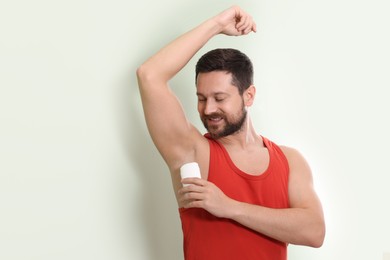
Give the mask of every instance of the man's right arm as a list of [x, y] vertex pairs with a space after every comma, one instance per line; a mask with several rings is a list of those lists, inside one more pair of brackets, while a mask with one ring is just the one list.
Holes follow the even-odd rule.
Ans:
[[244, 35], [256, 30], [255, 24], [250, 16], [244, 12], [239, 7], [235, 6], [228, 9], [216, 16], [204, 22], [197, 27], [181, 36], [166, 46], [140, 66], [137, 71], [138, 80], [144, 111], [146, 122], [151, 136], [157, 148], [169, 166], [174, 167], [179, 167], [182, 163], [195, 159], [195, 151], [197, 143], [201, 140], [202, 136], [187, 119], [183, 110], [179, 102], [168, 86], [168, 81], [176, 75], [188, 62], [203, 45], [214, 36], [221, 33], [228, 35]]

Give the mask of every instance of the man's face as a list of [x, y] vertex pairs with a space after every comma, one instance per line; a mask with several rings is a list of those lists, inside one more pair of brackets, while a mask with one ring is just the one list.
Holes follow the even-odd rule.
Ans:
[[201, 119], [205, 127], [213, 138], [216, 139], [236, 133], [241, 129], [246, 118], [246, 112], [242, 96], [240, 95], [237, 87], [232, 85], [232, 78], [230, 73], [228, 74], [223, 71], [215, 71], [211, 72], [198, 74], [197, 83], [198, 111]]

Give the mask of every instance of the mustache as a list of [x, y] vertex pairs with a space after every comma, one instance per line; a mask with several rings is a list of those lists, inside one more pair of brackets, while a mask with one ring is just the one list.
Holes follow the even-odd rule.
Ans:
[[204, 119], [217, 118], [223, 118], [225, 117], [224, 114], [220, 113], [210, 113], [212, 114], [204, 115], [203, 116]]

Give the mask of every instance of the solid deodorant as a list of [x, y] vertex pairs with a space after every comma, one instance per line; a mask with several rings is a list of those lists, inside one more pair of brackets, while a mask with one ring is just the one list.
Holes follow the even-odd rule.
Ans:
[[[180, 174], [182, 179], [187, 178], [201, 178], [200, 169], [198, 163], [194, 162], [190, 162], [185, 164], [180, 167]], [[189, 184], [183, 184], [183, 186], [187, 186]]]

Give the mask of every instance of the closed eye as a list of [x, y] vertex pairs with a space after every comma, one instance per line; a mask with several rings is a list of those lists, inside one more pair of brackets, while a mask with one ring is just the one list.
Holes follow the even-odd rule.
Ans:
[[216, 93], [214, 96], [215, 101], [219, 103], [220, 103], [226, 100], [227, 97], [228, 99], [229, 95], [225, 93]]

